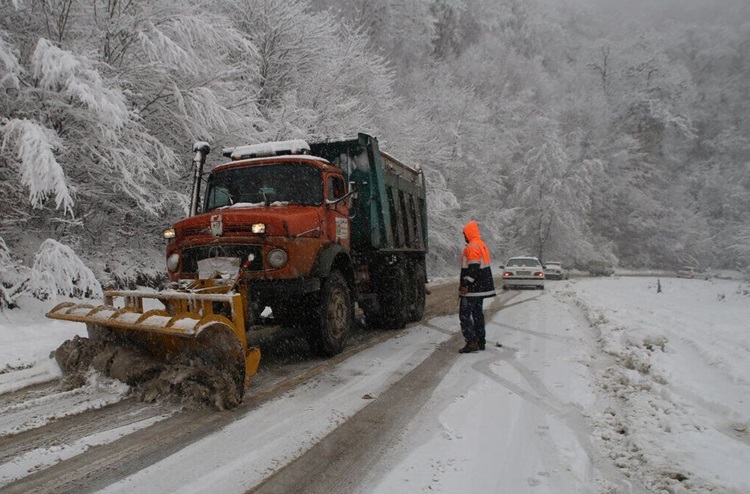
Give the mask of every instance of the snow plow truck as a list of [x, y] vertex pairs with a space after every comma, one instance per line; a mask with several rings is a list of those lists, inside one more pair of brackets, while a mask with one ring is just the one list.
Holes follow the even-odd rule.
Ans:
[[[353, 323], [355, 303], [359, 304], [369, 327], [400, 328], [423, 317], [426, 291], [427, 214], [424, 176], [419, 167], [409, 167], [380, 149], [376, 137], [361, 133], [353, 139], [309, 143], [299, 140], [257, 144], [224, 149], [222, 154], [231, 160], [203, 173], [210, 146], [202, 141], [194, 145], [193, 174], [190, 215], [164, 231], [169, 284], [161, 291], [105, 291], [104, 306], [64, 303], [50, 310], [47, 317], [86, 323], [89, 339], [105, 339], [141, 349], [160, 360], [218, 369], [232, 381], [240, 400], [260, 362], [260, 349], [249, 344], [262, 311], [270, 306], [273, 318], [281, 325], [299, 328], [316, 354], [330, 357], [343, 351]], [[163, 307], [143, 309], [159, 301]]]

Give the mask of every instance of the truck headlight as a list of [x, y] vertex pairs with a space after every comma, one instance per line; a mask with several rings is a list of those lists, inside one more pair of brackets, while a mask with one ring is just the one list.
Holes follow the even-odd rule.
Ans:
[[163, 232], [163, 238], [167, 240], [172, 239], [176, 237], [176, 231], [172, 228], [168, 228], [170, 229], [165, 229]]
[[180, 257], [178, 253], [173, 253], [168, 257], [167, 262], [167, 269], [171, 272], [176, 272], [179, 266]]
[[288, 257], [285, 251], [281, 249], [273, 249], [268, 253], [267, 260], [268, 264], [273, 268], [280, 268], [284, 266], [288, 261]]
[[256, 223], [251, 225], [251, 231], [256, 234], [265, 233], [266, 229], [266, 225], [263, 223]]

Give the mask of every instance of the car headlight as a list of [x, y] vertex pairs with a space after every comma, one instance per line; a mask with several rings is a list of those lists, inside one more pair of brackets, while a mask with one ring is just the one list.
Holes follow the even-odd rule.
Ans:
[[251, 225], [251, 231], [256, 234], [265, 233], [266, 229], [266, 225], [263, 223], [256, 223]]
[[176, 237], [176, 231], [172, 228], [168, 228], [163, 231], [163, 238], [167, 240], [168, 240], [172, 239]]
[[167, 269], [171, 272], [176, 272], [179, 266], [180, 257], [178, 253], [172, 253], [167, 259]]
[[288, 257], [285, 251], [281, 249], [273, 249], [268, 253], [267, 260], [268, 264], [273, 268], [280, 268], [284, 266], [288, 261]]

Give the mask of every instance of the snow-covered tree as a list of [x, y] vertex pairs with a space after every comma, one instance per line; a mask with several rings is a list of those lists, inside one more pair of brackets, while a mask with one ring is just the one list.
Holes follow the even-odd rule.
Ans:
[[315, 9], [324, 10], [365, 34], [371, 43], [371, 52], [375, 54], [382, 52], [394, 63], [405, 69], [409, 70], [430, 60], [434, 33], [434, 18], [430, 10], [433, 0], [414, 0], [407, 2], [396, 0], [382, 0], [375, 2], [368, 0], [310, 0]]
[[[0, 6], [0, 80], [11, 89], [0, 100], [4, 118], [0, 125], [2, 171], [4, 192], [0, 204], [15, 224], [33, 225], [25, 234], [64, 239], [96, 256], [99, 249], [109, 253], [111, 244], [123, 247], [121, 223], [134, 221], [136, 230], [156, 232], [163, 226], [160, 214], [182, 205], [189, 185], [179, 181], [185, 170], [178, 156], [197, 139], [215, 139], [240, 134], [255, 121], [257, 114], [244, 79], [255, 55], [254, 47], [243, 34], [231, 28], [231, 18], [201, 10], [208, 5], [185, 2], [121, 2], [98, 0], [94, 2], [28, 2], [19, 8]], [[145, 243], [133, 236], [133, 247], [150, 249], [159, 246], [156, 234]], [[15, 243], [22, 232], [4, 228], [5, 240]], [[26, 188], [31, 212], [18, 201], [22, 188]], [[59, 212], [46, 208], [50, 196]], [[68, 219], [58, 218], [67, 212]]]
[[[163, 269], [158, 231], [183, 213], [189, 188], [188, 155], [193, 140], [208, 140], [216, 147], [278, 139], [350, 136], [361, 129], [378, 135], [383, 146], [408, 163], [423, 164], [429, 188], [431, 266], [441, 270], [452, 267], [460, 245], [460, 225], [474, 218], [499, 257], [529, 250], [582, 264], [594, 256], [633, 265], [671, 265], [690, 258], [729, 266], [744, 263], [750, 198], [747, 167], [748, 101], [750, 66], [746, 1], [728, 0], [721, 10], [695, 4], [670, 21], [657, 5], [644, 16], [619, 7], [550, 0], [419, 0], [410, 2], [350, 0], [103, 0], [81, 1], [13, 0], [0, 3], [0, 231], [12, 259], [30, 261], [32, 252], [15, 252], [14, 248], [53, 238], [75, 249], [100, 278], [134, 279]], [[127, 263], [132, 258], [155, 259], [149, 271], [143, 261]]]

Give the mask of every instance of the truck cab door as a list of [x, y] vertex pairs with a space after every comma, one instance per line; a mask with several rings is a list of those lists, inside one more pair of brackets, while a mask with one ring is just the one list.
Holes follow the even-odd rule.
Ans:
[[339, 175], [332, 174], [327, 176], [326, 183], [326, 216], [327, 234], [328, 238], [335, 242], [342, 244], [349, 251], [351, 237], [349, 213], [349, 201], [345, 198], [346, 194], [346, 189], [343, 177]]

